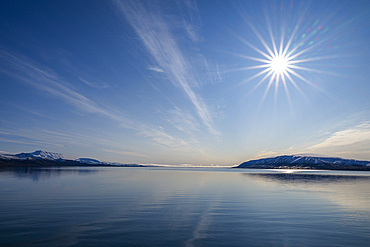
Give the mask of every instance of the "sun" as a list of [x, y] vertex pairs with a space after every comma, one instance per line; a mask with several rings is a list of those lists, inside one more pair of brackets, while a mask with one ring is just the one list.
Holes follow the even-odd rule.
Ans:
[[292, 105], [289, 90], [289, 84], [293, 86], [299, 93], [303, 93], [300, 88], [297, 82], [304, 82], [314, 87], [316, 86], [298, 71], [321, 72], [307, 67], [303, 64], [305, 63], [325, 58], [323, 57], [314, 57], [306, 58], [305, 54], [315, 47], [314, 45], [306, 47], [303, 46], [307, 40], [303, 39], [297, 42], [293, 42], [300, 26], [295, 27], [290, 37], [285, 38], [284, 32], [280, 37], [274, 34], [270, 25], [268, 25], [268, 33], [270, 37], [270, 41], [264, 39], [258, 30], [248, 23], [252, 30], [258, 38], [260, 42], [259, 47], [256, 46], [241, 38], [240, 40], [260, 55], [255, 57], [245, 55], [235, 54], [249, 60], [257, 61], [257, 65], [241, 68], [241, 70], [261, 70], [242, 82], [243, 84], [252, 80], [259, 78], [260, 79], [251, 90], [252, 92], [266, 81], [267, 85], [262, 97], [260, 105], [261, 105], [267, 96], [270, 89], [274, 88], [274, 99], [276, 99], [278, 94], [279, 88], [282, 88], [285, 92], [290, 105]]
[[277, 56], [272, 58], [270, 61], [269, 66], [270, 64], [270, 68], [275, 74], [279, 74], [281, 75], [285, 73], [286, 73], [287, 69], [289, 65], [289, 59], [283, 56], [279, 55]]
[[261, 104], [267, 96], [270, 89], [274, 88], [274, 98], [276, 99], [278, 95], [278, 91], [282, 89], [285, 91], [288, 100], [291, 105], [289, 88], [294, 87], [299, 93], [304, 94], [300, 87], [301, 81], [317, 89], [317, 85], [313, 83], [306, 77], [307, 73], [323, 73], [322, 71], [308, 67], [315, 61], [330, 58], [323, 56], [316, 56], [311, 53], [314, 48], [319, 48], [324, 39], [320, 39], [319, 32], [322, 28], [320, 24], [316, 24], [315, 28], [311, 29], [306, 29], [306, 33], [301, 34], [301, 19], [290, 29], [282, 27], [280, 31], [274, 31], [267, 15], [266, 14], [267, 32], [262, 33], [247, 20], [247, 23], [259, 41], [252, 44], [238, 34], [234, 35], [241, 41], [253, 50], [247, 52], [256, 52], [251, 56], [238, 53], [233, 54], [249, 60], [253, 60], [256, 64], [251, 66], [243, 67], [237, 70], [256, 70], [256, 73], [251, 73], [252, 75], [241, 82], [240, 85], [254, 80], [256, 83], [249, 93], [251, 93], [261, 85], [265, 83], [267, 84], [262, 97]]
[[267, 1], [263, 6], [263, 15], [251, 17], [240, 12], [243, 22], [242, 29], [232, 30], [231, 34], [245, 46], [231, 47], [236, 50], [228, 53], [248, 61], [237, 62], [236, 68], [231, 68], [230, 72], [243, 71], [235, 87], [242, 87], [246, 92], [246, 96], [253, 94], [262, 96], [260, 103], [257, 108], [260, 110], [265, 100], [275, 105], [288, 103], [292, 110], [296, 106], [292, 100], [307, 99], [307, 94], [313, 90], [326, 93], [322, 85], [328, 77], [343, 76], [337, 67], [340, 61], [335, 59], [342, 59], [350, 55], [334, 50], [340, 47], [339, 38], [344, 37], [344, 25], [332, 29], [328, 18], [313, 18], [309, 10], [299, 6], [302, 10], [297, 16], [293, 10], [294, 1]]

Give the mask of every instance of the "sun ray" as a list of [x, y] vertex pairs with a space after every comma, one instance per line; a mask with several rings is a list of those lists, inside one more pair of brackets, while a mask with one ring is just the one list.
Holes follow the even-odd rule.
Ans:
[[[243, 81], [237, 84], [236, 87], [237, 87], [250, 81], [266, 73], [268, 74], [265, 76], [266, 78], [273, 73], [272, 71], [270, 72], [269, 73], [270, 69], [271, 68], [268, 68], [258, 73], [251, 77], [250, 77]], [[261, 84], [263, 82], [259, 82], [257, 85]], [[254, 90], [253, 88], [252, 91]]]
[[284, 51], [282, 55], [285, 56], [286, 56], [286, 54], [290, 47], [291, 43], [292, 42], [294, 37], [295, 37], [297, 32], [299, 29], [302, 19], [303, 18], [299, 19], [297, 24], [296, 24], [294, 29], [288, 41], [286, 46], [285, 47]]
[[262, 62], [264, 63], [268, 63], [271, 61], [269, 60], [263, 59], [247, 56], [242, 56], [244, 55], [240, 56], [241, 57], [256, 61]]
[[314, 46], [311, 46], [298, 52], [293, 55], [292, 54], [298, 49], [300, 45], [304, 43], [304, 41], [301, 41], [296, 47], [291, 50], [292, 51], [288, 53], [287, 56], [291, 57], [293, 59], [304, 53], [305, 53], [310, 50], [314, 48]]
[[315, 87], [316, 88], [318, 87], [311, 82], [300, 75], [294, 71], [289, 69], [287, 69], [287, 71], [294, 75], [311, 86]]
[[284, 33], [283, 31], [281, 37], [280, 42], [279, 51], [278, 55], [280, 56], [284, 56], [282, 54], [283, 49], [284, 37]]
[[256, 51], [268, 59], [272, 59], [272, 56], [269, 55], [265, 53], [251, 44], [246, 41], [243, 41], [243, 42]]
[[272, 57], [264, 52], [257, 48], [251, 44], [234, 32], [231, 31], [231, 33], [232, 35], [243, 43], [250, 47], [268, 59], [272, 59]]
[[[255, 57], [248, 56], [233, 52], [225, 52], [225, 53], [233, 55], [238, 57], [245, 58], [251, 60], [257, 61], [265, 63], [268, 63], [272, 58], [266, 54], [263, 54], [262, 50], [261, 52], [258, 52], [264, 56], [266, 55], [267, 56], [266, 58], [268, 59], [264, 59]], [[257, 47], [256, 49], [258, 50]]]
[[295, 65], [290, 65], [289, 68], [292, 68], [302, 70], [313, 72], [322, 73], [324, 72], [316, 69], [314, 69], [308, 68]]
[[282, 77], [282, 81], [284, 88], [284, 89], [286, 93], [288, 101], [290, 108], [292, 108], [292, 104], [289, 91], [287, 87], [286, 82], [285, 76]]
[[269, 90], [270, 89], [275, 76], [275, 74], [273, 74], [270, 79], [268, 84], [266, 88], [260, 103], [260, 107], [258, 108], [260, 108], [265, 100], [266, 97]]
[[253, 91], [267, 79], [273, 72], [274, 71], [271, 71], [267, 73], [255, 86], [251, 91]]
[[[266, 68], [265, 70], [270, 70], [270, 66], [266, 65], [255, 65], [257, 66], [253, 66], [238, 68], [234, 68], [226, 70], [225, 71], [229, 73], [232, 72], [243, 71], [255, 69]], [[257, 77], [257, 76], [254, 75], [254, 76], [249, 79], [253, 79]], [[259, 71], [259, 75], [262, 75], [260, 74], [261, 72], [260, 73]], [[262, 72], [264, 73], [265, 73], [267, 72]], [[249, 81], [248, 79], [247, 81]]]
[[321, 43], [324, 41], [319, 41], [312, 45], [298, 52], [293, 55], [293, 53], [305, 43], [310, 37], [311, 36], [307, 36], [301, 40], [287, 55], [293, 59], [301, 55], [318, 46], [322, 44]]
[[293, 79], [288, 72], [284, 72], [286, 76], [292, 84], [296, 89], [298, 91], [303, 95], [304, 95], [303, 91], [301, 90]]
[[274, 100], [276, 103], [278, 91], [279, 79], [279, 75], [278, 73], [276, 80], [275, 89], [274, 96]]
[[277, 49], [273, 34], [270, 21], [269, 20], [268, 15], [266, 9], [264, 9], [264, 12], [267, 24], [267, 28], [269, 32], [272, 44], [272, 47], [274, 52], [275, 58], [278, 54]]
[[268, 68], [271, 66], [267, 64], [262, 64], [264, 65], [259, 65], [246, 67], [234, 69], [231, 71], [241, 71], [253, 69], [264, 68]]
[[294, 58], [304, 53], [305, 53], [315, 47], [315, 45], [307, 47], [308, 48], [304, 49], [297, 53], [293, 55], [292, 54], [299, 48], [304, 44], [309, 37], [310, 36], [305, 36], [291, 51], [287, 54], [285, 55], [293, 58]]
[[328, 59], [332, 58], [336, 58], [333, 56], [327, 56], [323, 57], [317, 57], [305, 59], [295, 60], [290, 61], [290, 64], [295, 64], [299, 63], [310, 62], [315, 61]]
[[257, 62], [268, 63], [270, 61], [270, 57], [269, 60], [264, 59], [260, 58], [247, 56], [238, 54], [233, 54], [239, 57], [245, 58], [250, 60], [259, 61]]
[[265, 65], [261, 65], [246, 67], [246, 69], [263, 68], [266, 68], [271, 66], [267, 64], [263, 64]]
[[255, 34], [259, 39], [263, 45], [270, 55], [271, 57], [275, 57], [273, 56], [275, 55], [265, 41], [256, 29], [249, 23], [248, 23], [251, 28]]

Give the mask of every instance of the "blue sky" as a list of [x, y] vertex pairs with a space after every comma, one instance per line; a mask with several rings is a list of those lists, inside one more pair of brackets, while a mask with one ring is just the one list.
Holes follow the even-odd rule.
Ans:
[[[350, 158], [370, 160], [370, 1], [125, 1], [113, 0], [109, 1], [2, 1], [0, 11], [0, 151], [9, 153], [30, 152], [38, 149], [62, 153], [68, 158], [89, 157], [105, 161], [137, 163], [216, 165], [235, 165], [250, 159], [285, 154], [314, 153]], [[269, 64], [274, 56], [282, 57], [289, 62], [278, 77]]]

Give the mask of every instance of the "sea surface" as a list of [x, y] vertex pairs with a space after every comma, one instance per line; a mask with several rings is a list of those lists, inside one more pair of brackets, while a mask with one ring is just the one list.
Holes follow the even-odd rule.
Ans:
[[126, 168], [101, 167], [35, 168], [22, 168], [0, 169], [0, 246], [211, 246], [370, 246], [370, 172], [269, 170], [214, 168]]

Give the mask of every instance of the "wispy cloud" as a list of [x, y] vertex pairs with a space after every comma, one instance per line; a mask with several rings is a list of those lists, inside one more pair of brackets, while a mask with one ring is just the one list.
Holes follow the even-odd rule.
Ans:
[[194, 28], [195, 27], [184, 20], [184, 26], [187, 32], [190, 39], [194, 42], [197, 42], [202, 39], [200, 37]]
[[139, 134], [150, 138], [155, 141], [158, 145], [166, 147], [170, 147], [173, 150], [181, 150], [194, 148], [191, 145], [184, 140], [180, 138], [175, 137], [167, 133], [162, 129], [157, 127], [157, 128], [144, 125], [141, 125], [137, 127], [141, 130]]
[[61, 147], [62, 145], [58, 143], [52, 142], [49, 141], [53, 139], [52, 138], [46, 139], [48, 138], [43, 138], [39, 136], [35, 136], [35, 138], [31, 138], [31, 136], [29, 135], [24, 136], [21, 134], [15, 134], [13, 135], [8, 137], [8, 139], [2, 138], [0, 138], [0, 142], [11, 143], [22, 144], [26, 146], [35, 146], [35, 145], [39, 147], [42, 146], [47, 146], [49, 147], [54, 146]]
[[201, 19], [199, 13], [199, 11], [195, 2], [190, 0], [186, 0], [182, 1], [178, 1], [177, 3], [181, 6], [182, 3], [185, 7], [187, 11], [187, 15], [183, 15], [183, 21], [184, 27], [190, 39], [194, 42], [198, 42], [203, 41], [203, 38], [198, 34], [198, 30], [201, 24]]
[[158, 67], [150, 67], [147, 69], [157, 72], [164, 73], [164, 70]]
[[[65, 145], [80, 146], [85, 146], [84, 144], [86, 140], [102, 143], [104, 141], [94, 137], [90, 135], [86, 136], [79, 134], [75, 133], [71, 134], [60, 131], [54, 131], [43, 128], [36, 128], [22, 129], [16, 128], [18, 129], [8, 129], [7, 132], [0, 132], [0, 135], [8, 137], [6, 139], [0, 138], [0, 141], [9, 142], [17, 142], [29, 145], [37, 145], [38, 147], [47, 146], [56, 146], [60, 147]], [[50, 142], [51, 139], [54, 142]]]
[[320, 143], [314, 145], [308, 148], [309, 149], [318, 149], [334, 147], [343, 146], [347, 146], [362, 143], [366, 143], [370, 144], [370, 123], [368, 122], [369, 123], [364, 123], [351, 128], [333, 133], [329, 138]]
[[[100, 104], [91, 100], [83, 95], [73, 90], [73, 87], [54, 72], [46, 67], [39, 65], [27, 57], [17, 54], [10, 53], [0, 49], [0, 62], [4, 65], [0, 68], [0, 72], [17, 79], [22, 82], [32, 86], [51, 95], [63, 100], [83, 111], [100, 115], [108, 118], [117, 121], [121, 127], [132, 129], [136, 131], [143, 136], [151, 138], [154, 142], [160, 145], [173, 148], [189, 148], [189, 144], [183, 140], [170, 135], [163, 130], [155, 126], [151, 126], [135, 120], [126, 116], [124, 113]], [[24, 137], [29, 136], [29, 133], [24, 133]], [[34, 140], [39, 140], [36, 136]]]
[[13, 54], [3, 50], [0, 50], [0, 59], [8, 63], [0, 70], [2, 72], [18, 79], [52, 95], [63, 99], [69, 103], [79, 108], [79, 109], [93, 113], [97, 113], [110, 116], [110, 113], [106, 112], [95, 103], [84, 96], [74, 91], [71, 86], [50, 69], [37, 64], [26, 57], [18, 54]]
[[223, 81], [222, 80], [220, 69], [218, 65], [212, 65], [209, 61], [204, 58], [203, 59], [205, 70], [207, 74], [208, 79], [211, 80], [211, 81], [213, 84], [219, 81]]
[[271, 157], [277, 155], [277, 152], [271, 151], [262, 151], [260, 152], [252, 158], [254, 159], [258, 159]]
[[[166, 74], [172, 83], [183, 90], [193, 105], [199, 117], [211, 133], [218, 136], [219, 135], [213, 126], [213, 119], [208, 106], [203, 99], [194, 91], [192, 87], [200, 87], [192, 72], [192, 68], [183, 54], [174, 36], [170, 31], [174, 28], [169, 22], [164, 19], [158, 6], [151, 2], [127, 1], [113, 0], [124, 19], [128, 21], [134, 29], [148, 51], [158, 65]], [[195, 39], [194, 32], [189, 28], [188, 23], [184, 27], [191, 36]], [[190, 2], [188, 2], [189, 7]]]
[[94, 81], [90, 80], [82, 79], [84, 78], [79, 77], [80, 80], [87, 85], [94, 88], [101, 89], [108, 88], [110, 87], [107, 83]]
[[199, 129], [199, 124], [189, 112], [185, 110], [183, 110], [175, 106], [175, 110], [171, 111], [173, 117], [169, 119], [169, 121], [173, 126], [179, 130], [184, 132], [191, 131], [195, 131]]

